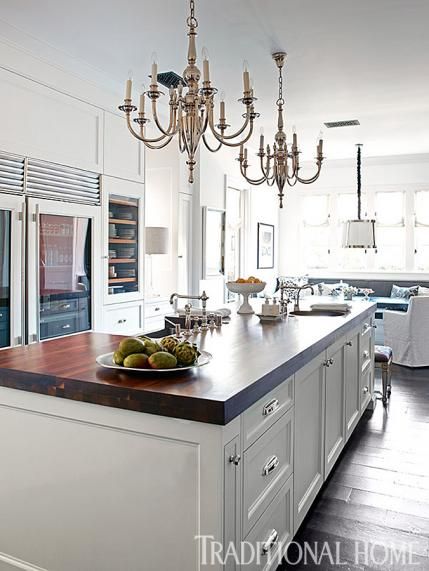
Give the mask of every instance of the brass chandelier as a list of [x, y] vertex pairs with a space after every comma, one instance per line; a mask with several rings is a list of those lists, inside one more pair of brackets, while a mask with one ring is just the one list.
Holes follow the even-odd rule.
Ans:
[[[198, 23], [195, 14], [195, 1], [190, 0], [190, 14], [186, 21], [188, 28], [188, 64], [183, 73], [183, 81], [178, 84], [177, 88], [169, 87], [169, 120], [167, 129], [162, 126], [157, 111], [157, 102], [162, 94], [158, 87], [156, 62], [152, 63], [151, 83], [148, 91], [144, 91], [140, 96], [139, 109], [136, 117], [132, 119], [132, 114], [137, 110], [132, 101], [132, 79], [127, 79], [124, 103], [118, 108], [125, 113], [128, 127], [133, 136], [144, 143], [149, 149], [163, 149], [177, 134], [180, 153], [187, 153], [188, 179], [191, 184], [194, 180], [194, 170], [196, 163], [196, 155], [201, 139], [211, 152], [217, 152], [222, 146], [237, 147], [247, 142], [252, 135], [254, 119], [259, 116], [254, 109], [254, 98], [247, 67], [243, 72], [243, 96], [240, 100], [245, 107], [244, 120], [243, 125], [233, 134], [225, 134], [229, 126], [226, 119], [224, 100], [220, 101], [220, 117], [216, 124], [214, 114], [214, 99], [217, 89], [211, 85], [208, 56], [203, 54], [203, 76], [202, 87], [200, 87], [201, 72], [196, 65], [196, 39]], [[146, 117], [145, 106], [146, 97], [150, 100], [153, 121], [160, 134], [154, 138], [146, 137], [145, 128], [150, 119]], [[213, 148], [206, 139], [206, 131], [211, 132], [216, 141]], [[242, 139], [237, 141], [241, 135]], [[135, 129], [133, 123], [137, 125]]]
[[241, 145], [238, 159], [241, 173], [248, 183], [252, 185], [259, 185], [266, 183], [270, 186], [277, 185], [280, 208], [283, 208], [284, 190], [286, 182], [289, 186], [293, 186], [298, 182], [305, 184], [310, 184], [316, 181], [320, 174], [323, 158], [323, 140], [321, 136], [317, 145], [316, 163], [317, 167], [316, 173], [311, 178], [305, 179], [300, 176], [299, 152], [297, 140], [297, 134], [293, 132], [293, 140], [289, 150], [284, 129], [283, 109], [285, 104], [283, 96], [283, 68], [287, 53], [281, 52], [276, 52], [272, 56], [277, 66], [279, 75], [278, 80], [279, 89], [276, 103], [278, 119], [277, 124], [278, 131], [275, 136], [275, 140], [271, 152], [270, 144], [264, 149], [264, 135], [261, 133], [259, 151], [256, 156], [260, 159], [261, 178], [253, 179], [246, 174], [249, 166], [247, 149]]

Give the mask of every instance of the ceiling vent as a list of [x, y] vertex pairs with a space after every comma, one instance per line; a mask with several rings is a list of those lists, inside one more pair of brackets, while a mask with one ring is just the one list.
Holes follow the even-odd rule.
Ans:
[[180, 81], [184, 86], [186, 83], [182, 77], [177, 74], [173, 71], [167, 71], [169, 72], [158, 73], [157, 78], [158, 82], [162, 84], [165, 87], [169, 89], [170, 87], [177, 88]]
[[360, 125], [360, 124], [359, 120], [354, 119], [356, 120], [347, 120], [332, 122], [325, 122], [324, 125], [328, 128], [347, 127]]

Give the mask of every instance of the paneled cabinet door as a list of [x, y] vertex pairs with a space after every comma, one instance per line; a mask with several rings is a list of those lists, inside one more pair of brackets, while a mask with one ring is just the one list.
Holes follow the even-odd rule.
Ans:
[[327, 350], [327, 358], [325, 363], [326, 379], [326, 399], [325, 422], [325, 478], [328, 476], [345, 444], [345, 413], [344, 415], [345, 401], [344, 370], [345, 352], [344, 340], [342, 339]]
[[132, 136], [127, 127], [125, 118], [105, 111], [104, 116], [104, 173], [108, 175], [140, 182], [144, 181], [144, 159], [143, 144], [139, 142], [136, 138]]
[[294, 461], [294, 528], [296, 532], [321, 487], [324, 480], [324, 422], [325, 400], [325, 352], [323, 352], [295, 374], [295, 408]]
[[[224, 447], [224, 480], [225, 484], [224, 503], [224, 547], [226, 550], [231, 541], [234, 545], [239, 553], [240, 549], [241, 531], [240, 525], [241, 517], [241, 457], [239, 453], [240, 442], [239, 441], [239, 436], [237, 436]], [[232, 557], [228, 557], [223, 571], [238, 571], [239, 567]]]
[[360, 398], [361, 393], [360, 384], [360, 376], [361, 372], [360, 368], [359, 345], [360, 332], [358, 329], [348, 337], [345, 346], [345, 413], [346, 439], [349, 438], [360, 418]]

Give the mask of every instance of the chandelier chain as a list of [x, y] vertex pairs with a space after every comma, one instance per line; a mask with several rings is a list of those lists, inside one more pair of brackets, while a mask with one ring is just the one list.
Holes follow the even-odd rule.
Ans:
[[277, 105], [284, 105], [285, 101], [283, 97], [283, 75], [281, 67], [279, 70], [279, 90], [278, 94], [279, 96], [277, 101]]
[[195, 2], [194, 0], [190, 0], [190, 15], [187, 19], [187, 25], [190, 27], [194, 27], [194, 28], [198, 27], [198, 22], [195, 16]]

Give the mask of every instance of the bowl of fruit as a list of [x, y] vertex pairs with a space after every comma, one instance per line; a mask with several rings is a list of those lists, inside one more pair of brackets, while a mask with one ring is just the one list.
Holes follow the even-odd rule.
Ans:
[[249, 302], [249, 296], [260, 293], [264, 290], [266, 283], [253, 276], [249, 276], [247, 279], [239, 278], [235, 281], [226, 282], [226, 287], [230, 292], [239, 294], [243, 296], [243, 302], [236, 313], [243, 314], [252, 314], [255, 312]]
[[116, 351], [98, 356], [96, 360], [97, 364], [104, 368], [116, 369], [126, 372], [137, 372], [150, 374], [182, 371], [206, 365], [212, 358], [211, 354], [205, 351], [199, 351], [196, 345], [173, 336], [167, 336], [161, 339], [154, 339], [143, 336], [131, 337], [122, 339], [118, 346]]

